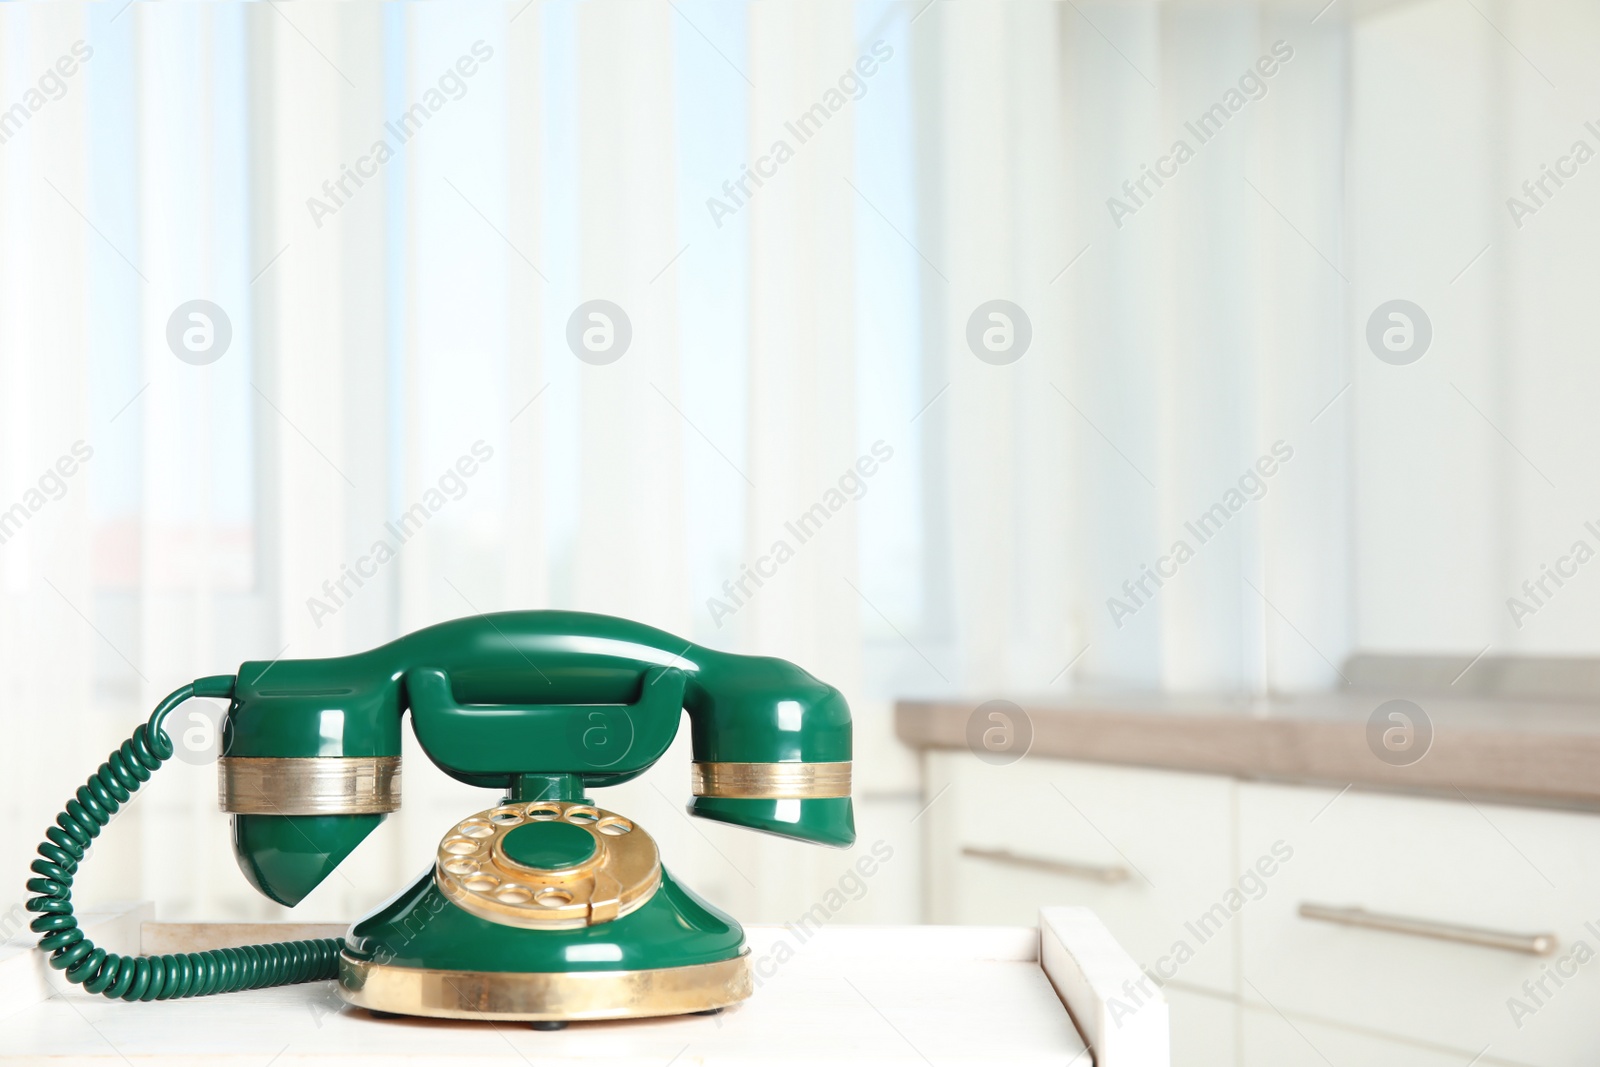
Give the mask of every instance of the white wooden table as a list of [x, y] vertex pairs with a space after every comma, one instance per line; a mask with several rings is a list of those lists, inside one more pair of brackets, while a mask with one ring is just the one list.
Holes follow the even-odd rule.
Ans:
[[[379, 1020], [343, 1004], [326, 982], [159, 1003], [116, 1003], [65, 984], [27, 940], [27, 930], [0, 948], [0, 1059], [7, 1064], [175, 1064], [291, 1067], [309, 1063], [416, 1065], [450, 1062], [611, 1065], [632, 1064], [976, 1064], [1124, 1067], [1168, 1067], [1166, 1003], [1146, 998], [1136, 1013], [1110, 1009], [1110, 997], [1126, 997], [1122, 984], [1142, 978], [1136, 966], [1086, 908], [1046, 908], [1039, 927], [829, 927], [805, 939], [784, 927], [746, 927], [759, 984], [753, 998], [716, 1016], [573, 1024], [561, 1031], [540, 1032], [523, 1025], [412, 1019]], [[82, 918], [89, 937], [117, 951], [191, 951], [225, 944], [342, 934], [343, 927], [153, 923], [148, 905]]]

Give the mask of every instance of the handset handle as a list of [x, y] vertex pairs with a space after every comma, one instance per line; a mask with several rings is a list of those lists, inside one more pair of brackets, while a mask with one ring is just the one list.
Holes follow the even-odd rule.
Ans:
[[486, 786], [502, 785], [509, 778], [532, 772], [581, 774], [595, 779], [594, 784], [609, 784], [636, 775], [663, 755], [679, 728], [687, 679], [682, 669], [654, 666], [643, 673], [637, 699], [630, 704], [465, 704], [457, 700], [449, 673], [439, 668], [415, 668], [403, 674], [416, 736], [431, 759], [456, 777]]

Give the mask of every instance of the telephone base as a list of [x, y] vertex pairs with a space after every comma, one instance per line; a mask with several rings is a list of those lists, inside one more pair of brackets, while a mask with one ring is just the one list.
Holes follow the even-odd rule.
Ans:
[[657, 890], [642, 906], [620, 918], [577, 929], [535, 929], [494, 921], [461, 907], [442, 892], [431, 870], [378, 911], [354, 924], [346, 936], [336, 990], [347, 1003], [373, 1011], [423, 1017], [531, 1022], [557, 1022], [666, 1016], [718, 1010], [748, 998], [752, 991], [749, 956], [740, 924], [679, 884], [663, 868]]

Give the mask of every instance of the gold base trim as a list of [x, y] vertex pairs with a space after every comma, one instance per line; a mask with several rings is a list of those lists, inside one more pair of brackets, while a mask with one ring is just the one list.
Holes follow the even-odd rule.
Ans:
[[237, 814], [286, 815], [354, 814], [379, 814], [392, 812], [400, 808], [401, 760], [398, 756], [377, 757], [223, 757], [217, 761], [219, 805], [222, 811]]
[[698, 965], [645, 970], [538, 973], [461, 971], [413, 968], [358, 960], [342, 952], [337, 993], [348, 1004], [374, 1011], [435, 1018], [524, 1021], [576, 1021], [669, 1016], [723, 1008], [750, 997], [752, 990], [747, 949], [733, 959]]
[[851, 792], [851, 762], [720, 762], [698, 761], [691, 764], [691, 785], [694, 796], [754, 799], [796, 799], [849, 797]]

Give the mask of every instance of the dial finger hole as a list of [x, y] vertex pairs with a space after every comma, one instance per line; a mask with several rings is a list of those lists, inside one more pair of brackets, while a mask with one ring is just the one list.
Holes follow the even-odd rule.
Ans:
[[464, 858], [453, 858], [443, 863], [443, 869], [447, 872], [458, 876], [471, 874], [479, 870], [476, 861]]
[[561, 889], [550, 888], [541, 891], [534, 898], [538, 904], [550, 908], [556, 908], [571, 903], [573, 898], [571, 893]]
[[492, 827], [483, 823], [469, 823], [461, 826], [458, 831], [463, 835], [472, 838], [479, 839], [491, 836], [494, 831]]
[[575, 807], [567, 810], [566, 817], [567, 821], [582, 823], [594, 823], [600, 816], [596, 809], [588, 807]]
[[611, 836], [620, 836], [631, 832], [633, 828], [631, 823], [619, 817], [612, 817], [601, 821], [597, 826], [599, 832]]
[[466, 838], [451, 838], [443, 843], [443, 850], [454, 855], [468, 855], [478, 850], [479, 842]]
[[523, 821], [521, 813], [514, 809], [503, 809], [493, 812], [489, 817], [491, 822], [500, 826], [514, 825]]
[[527, 808], [527, 818], [537, 820], [546, 820], [556, 818], [560, 813], [560, 809], [552, 805], [534, 805]]
[[469, 877], [464, 882], [465, 887], [475, 892], [487, 892], [494, 889], [499, 883], [499, 879], [493, 876], [480, 873]]
[[508, 884], [502, 886], [494, 892], [494, 898], [503, 903], [512, 904], [525, 904], [533, 898], [533, 893], [526, 887], [514, 884]]

